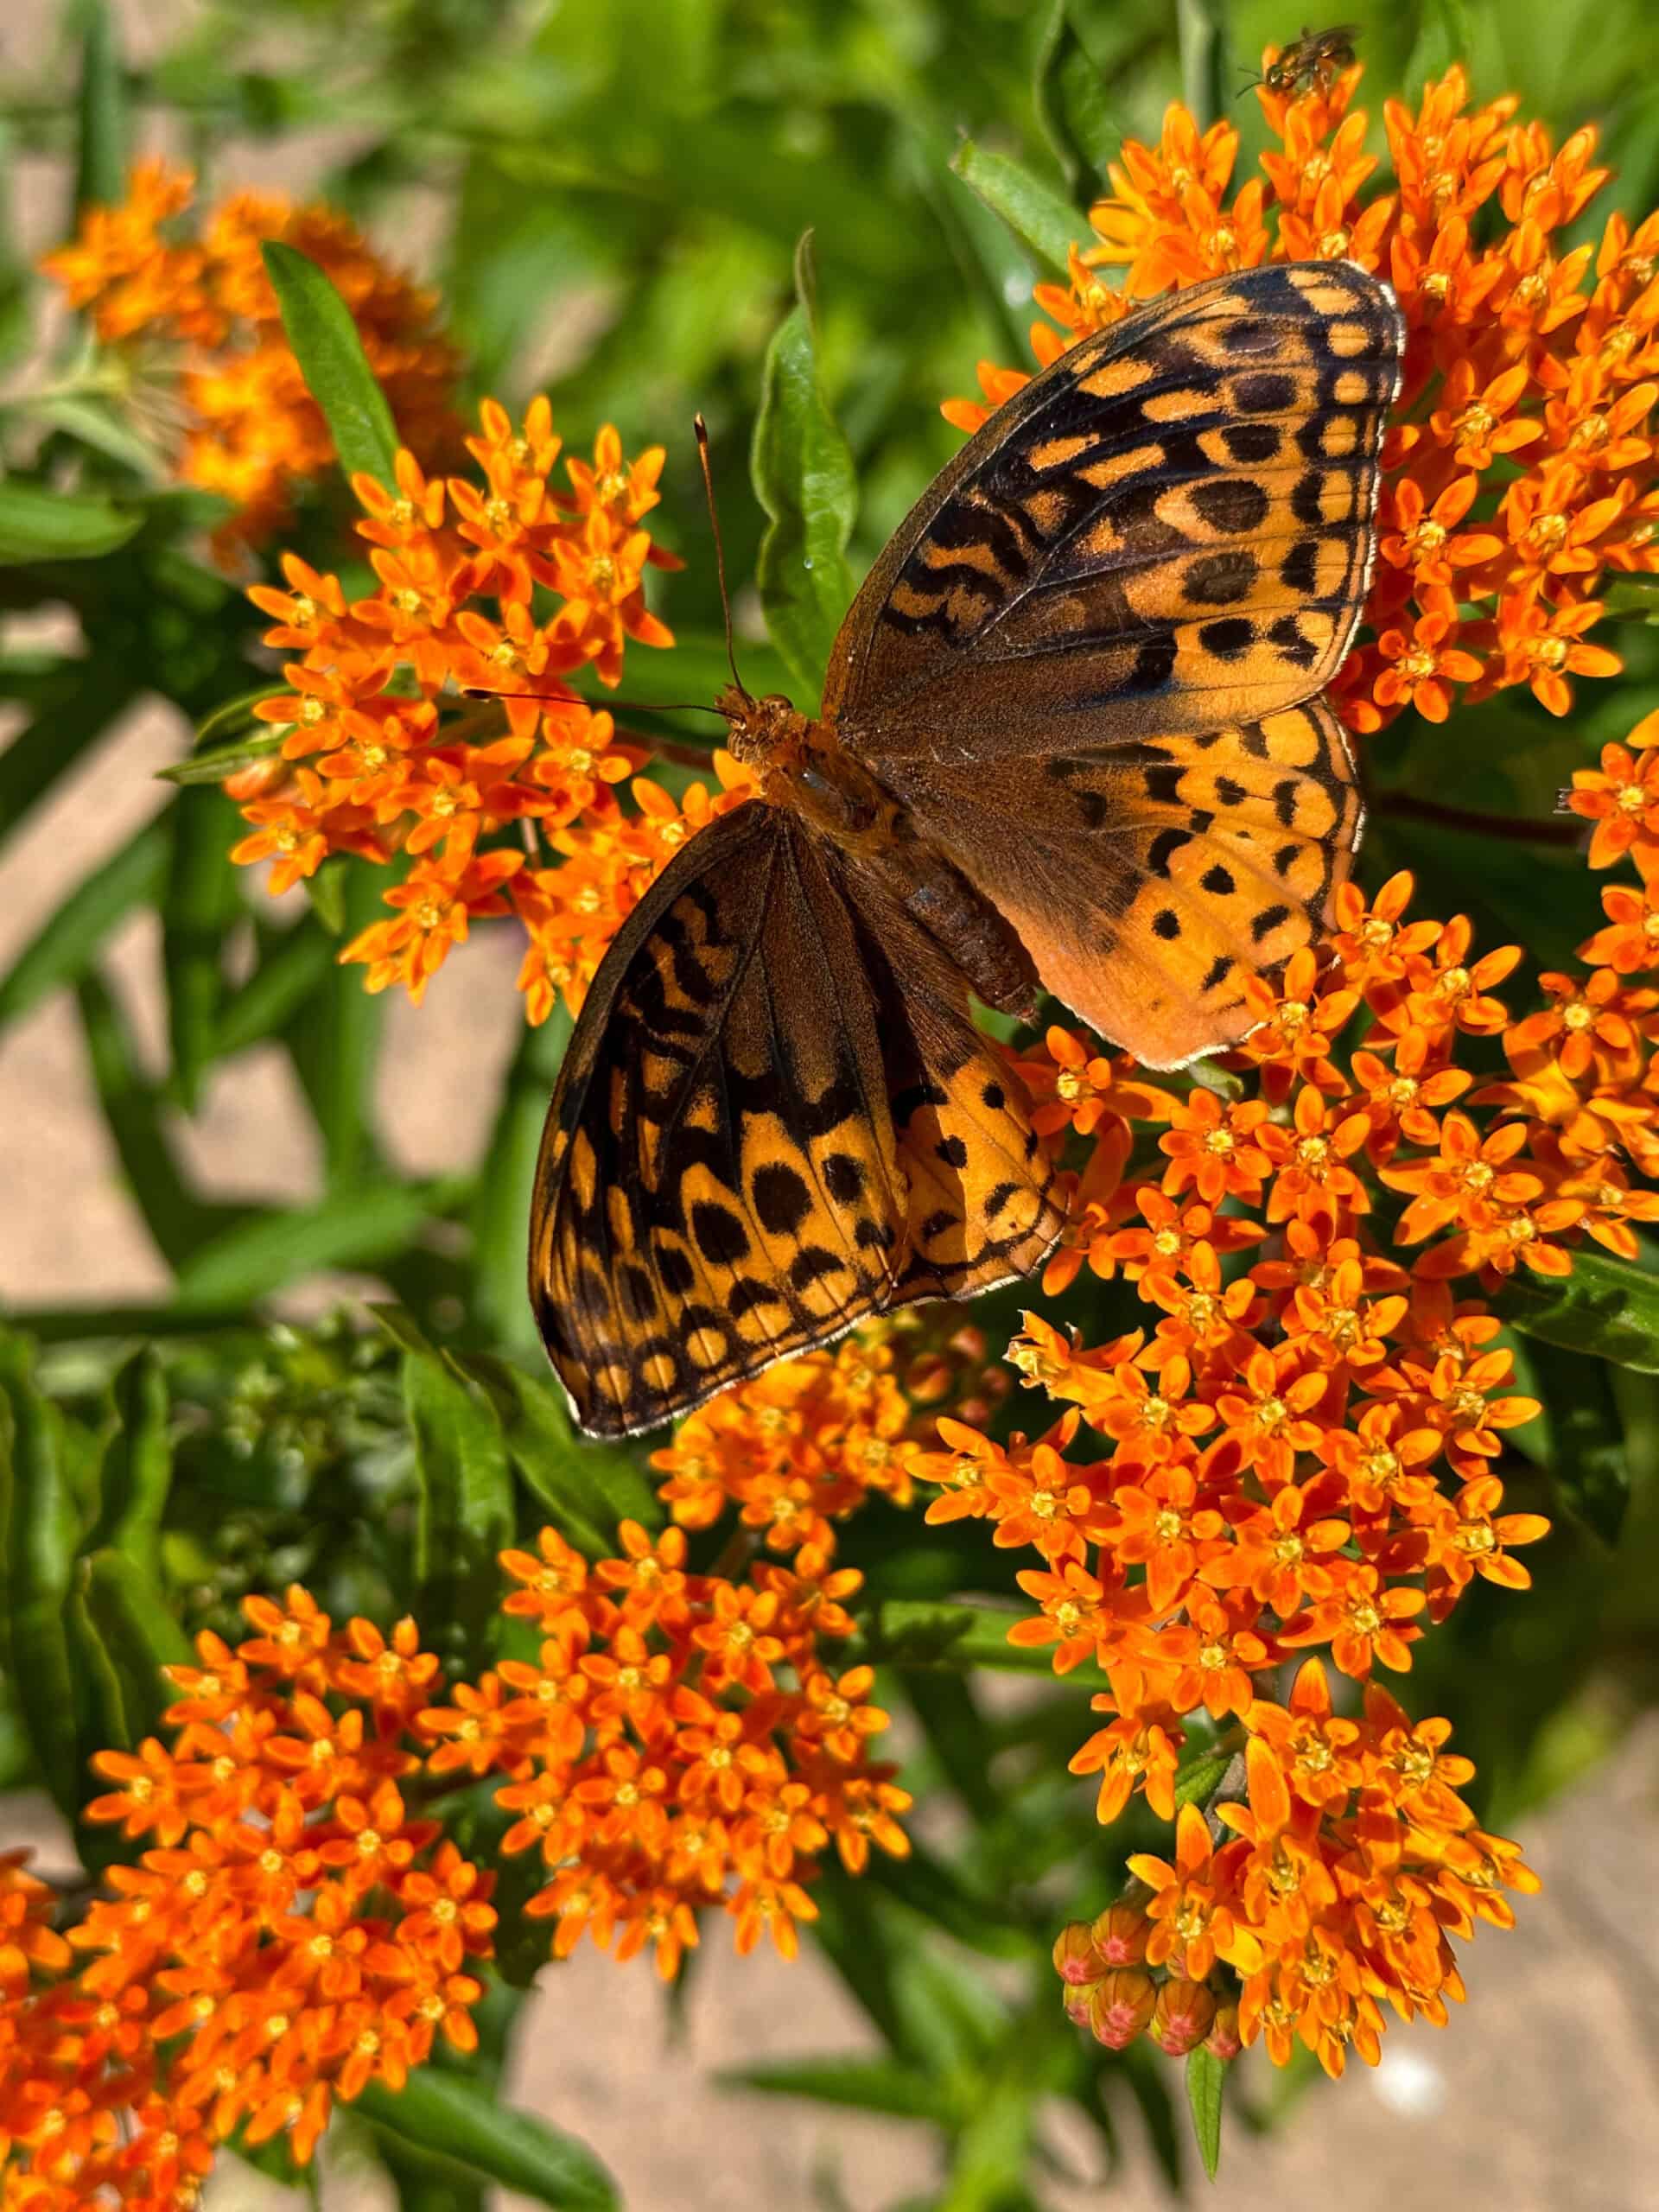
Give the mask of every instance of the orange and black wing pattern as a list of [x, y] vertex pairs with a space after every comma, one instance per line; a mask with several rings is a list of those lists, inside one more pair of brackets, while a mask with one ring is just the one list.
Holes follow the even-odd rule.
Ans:
[[1397, 388], [1403, 327], [1389, 289], [1351, 264], [1266, 265], [1181, 291], [1071, 350], [989, 419], [900, 530], [857, 601], [838, 643], [825, 697], [841, 738], [906, 805], [914, 823], [1017, 928], [1045, 983], [1089, 1023], [1155, 1067], [1176, 1065], [1237, 1037], [1248, 1024], [1243, 978], [1275, 967], [1325, 925], [1332, 892], [1348, 873], [1362, 818], [1353, 766], [1340, 727], [1318, 695], [1347, 652], [1373, 566], [1377, 458], [1386, 410]]
[[780, 810], [751, 802], [702, 830], [652, 887], [614, 943], [585, 1005], [549, 1110], [531, 1217], [530, 1288], [542, 1336], [584, 1429], [615, 1436], [655, 1427], [787, 1353], [830, 1341], [863, 1318], [912, 1299], [971, 1291], [1034, 1267], [1060, 1233], [1050, 1170], [1012, 1085], [969, 1021], [963, 995], [907, 935], [904, 917], [865, 912], [834, 854]]

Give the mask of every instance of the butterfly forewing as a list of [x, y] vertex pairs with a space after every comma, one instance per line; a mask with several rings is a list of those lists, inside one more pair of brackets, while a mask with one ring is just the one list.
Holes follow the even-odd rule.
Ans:
[[1196, 285], [1077, 345], [994, 416], [903, 526], [865, 587], [838, 641], [825, 696], [840, 736], [906, 807], [913, 829], [943, 850], [1017, 930], [1046, 984], [1090, 1024], [1154, 1066], [1175, 1065], [1236, 1038], [1248, 1023], [1243, 979], [1277, 966], [1325, 923], [1332, 892], [1348, 873], [1361, 819], [1352, 763], [1335, 716], [1317, 696], [1345, 653], [1371, 573], [1378, 445], [1398, 379], [1402, 325], [1390, 292], [1353, 264], [1267, 266]]
[[1115, 735], [1214, 729], [1291, 706], [1324, 686], [1341, 663], [1370, 578], [1377, 449], [1398, 381], [1402, 327], [1391, 293], [1352, 264], [1268, 264], [1182, 290], [1072, 348], [995, 414], [912, 512], [871, 574], [837, 642], [823, 700], [849, 746], [876, 770], [945, 741], [983, 759], [1073, 742], [1078, 722], [1109, 716]]
[[1061, 1217], [1046, 1192], [1051, 1175], [1015, 1097], [988, 1104], [996, 1067], [959, 1003], [953, 1007], [903, 918], [865, 912], [834, 853], [780, 810], [753, 803], [712, 823], [671, 864], [630, 918], [595, 980], [550, 1107], [531, 1215], [530, 1293], [550, 1354], [585, 1429], [617, 1435], [655, 1427], [790, 1351], [830, 1340], [861, 1318], [910, 1299], [974, 1288], [1033, 1266], [1058, 1236]]

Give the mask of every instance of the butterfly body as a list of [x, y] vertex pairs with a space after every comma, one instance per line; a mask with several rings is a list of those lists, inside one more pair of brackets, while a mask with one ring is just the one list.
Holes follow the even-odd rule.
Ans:
[[651, 1427], [779, 1358], [913, 1299], [971, 1295], [1039, 1266], [1065, 1225], [1056, 1178], [1016, 1079], [972, 1023], [969, 998], [1029, 1015], [1040, 983], [1103, 1036], [1165, 1068], [1235, 1040], [1254, 1019], [1245, 984], [1314, 938], [1352, 861], [1362, 812], [1346, 741], [1321, 692], [1344, 656], [1370, 580], [1381, 427], [1397, 386], [1404, 331], [1389, 289], [1348, 263], [1264, 265], [1194, 285], [1080, 342], [998, 410], [928, 491], [874, 567], [837, 639], [818, 715], [733, 688], [721, 696], [733, 753], [755, 770], [760, 796], [715, 821], [673, 860], [619, 933], [588, 996], [550, 1108], [531, 1218], [531, 1294], [550, 1354], [584, 1428], [613, 1435]]
[[824, 836], [842, 853], [851, 873], [883, 897], [904, 907], [963, 976], [983, 1004], [1027, 1018], [1034, 1014], [1041, 993], [1034, 965], [1014, 929], [945, 855], [919, 834], [904, 805], [842, 741], [832, 722], [804, 715], [779, 694], [753, 699], [733, 686], [721, 692], [717, 703], [728, 720], [728, 748], [739, 761], [758, 771], [762, 802], [784, 809]]

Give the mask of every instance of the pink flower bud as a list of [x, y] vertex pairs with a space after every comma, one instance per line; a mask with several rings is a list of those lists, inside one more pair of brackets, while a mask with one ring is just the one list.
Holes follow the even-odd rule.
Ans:
[[1088, 2024], [1096, 2040], [1108, 2049], [1120, 2050], [1127, 2048], [1143, 2031], [1153, 2016], [1158, 1993], [1149, 1974], [1133, 1968], [1111, 1970], [1093, 1987], [1089, 2004]]
[[1216, 2014], [1214, 1995], [1201, 1983], [1172, 1977], [1159, 1989], [1149, 2032], [1151, 2038], [1171, 2056], [1184, 2056], [1205, 2039]]

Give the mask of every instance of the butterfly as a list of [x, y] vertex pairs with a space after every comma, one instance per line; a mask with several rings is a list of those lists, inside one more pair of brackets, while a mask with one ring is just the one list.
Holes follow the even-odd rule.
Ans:
[[550, 1103], [532, 1200], [529, 1287], [540, 1331], [582, 1429], [610, 1437], [652, 1428], [767, 1365], [911, 1300], [971, 1295], [1033, 1271], [1062, 1234], [1063, 1196], [1019, 1083], [973, 1022], [969, 997], [1028, 1019], [1046, 988], [1103, 1036], [1165, 1069], [1236, 1040], [1253, 1020], [1243, 987], [1314, 938], [1353, 859], [1362, 810], [1343, 730], [1320, 693], [1347, 652], [1373, 564], [1378, 443], [1399, 380], [1404, 328], [1389, 289], [1352, 264], [1274, 264], [1198, 283], [1082, 340], [997, 410], [934, 482], [874, 564], [836, 639], [817, 717], [731, 685], [720, 697], [732, 752], [755, 769], [762, 794], [713, 821], [669, 864], [617, 934], [586, 1000]]
[[1263, 86], [1270, 92], [1293, 96], [1303, 89], [1316, 88], [1322, 92], [1328, 91], [1336, 76], [1353, 65], [1356, 58], [1354, 42], [1359, 35], [1359, 26], [1345, 23], [1319, 33], [1305, 27], [1300, 37], [1282, 48], [1260, 77], [1245, 86]]

